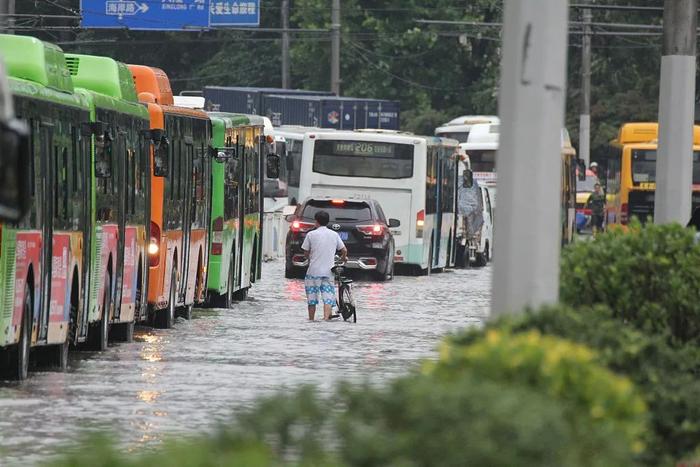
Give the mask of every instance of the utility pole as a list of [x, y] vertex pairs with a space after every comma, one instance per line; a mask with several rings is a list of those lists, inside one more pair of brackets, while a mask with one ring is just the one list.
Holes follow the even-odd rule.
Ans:
[[591, 9], [587, 8], [582, 11], [583, 21], [582, 52], [582, 80], [581, 87], [582, 93], [579, 135], [579, 157], [584, 160], [587, 168], [590, 164], [590, 111], [591, 77], [591, 28], [592, 14]]
[[656, 168], [655, 223], [660, 224], [673, 222], [686, 223], [691, 213], [693, 133], [695, 85], [696, 70], [697, 0], [665, 0], [663, 22], [663, 41], [659, 104], [659, 138]]
[[562, 133], [564, 122], [566, 79], [568, 0], [505, 0], [499, 107], [501, 122], [501, 140], [496, 162], [498, 177], [498, 206], [496, 210], [494, 271], [492, 289], [491, 317], [525, 311], [525, 307], [536, 307], [557, 301], [558, 295], [561, 234], [560, 201]]
[[281, 19], [283, 32], [282, 33], [282, 55], [281, 59], [282, 73], [282, 88], [287, 89], [291, 87], [289, 69], [289, 53], [290, 47], [289, 24], [289, 0], [282, 0], [281, 7]]
[[7, 34], [13, 34], [14, 21], [15, 7], [15, 0], [0, 0], [0, 21], [0, 32]]
[[336, 95], [340, 96], [340, 29], [341, 25], [340, 4], [340, 0], [332, 0], [331, 23], [331, 91]]

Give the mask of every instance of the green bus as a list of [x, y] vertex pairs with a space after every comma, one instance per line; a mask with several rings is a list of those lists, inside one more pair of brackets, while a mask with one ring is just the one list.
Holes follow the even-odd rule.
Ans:
[[0, 35], [0, 53], [5, 56], [16, 116], [28, 129], [28, 156], [22, 160], [27, 176], [28, 213], [16, 223], [5, 223], [0, 226], [0, 327], [6, 330], [0, 340], [0, 351], [6, 357], [0, 366], [16, 379], [27, 378], [30, 351], [34, 347], [45, 347], [44, 358], [62, 369], [66, 367], [70, 345], [86, 344], [99, 350], [107, 347], [110, 325], [114, 325], [113, 332], [126, 340], [132, 340], [134, 321], [145, 319], [146, 257], [149, 196], [150, 139], [148, 110], [136, 100], [134, 84], [127, 66], [108, 58], [65, 54], [57, 47], [30, 37]]
[[66, 369], [69, 346], [79, 334], [79, 324], [85, 322], [82, 285], [89, 272], [91, 258], [90, 243], [91, 212], [89, 194], [84, 185], [91, 167], [91, 139], [83, 134], [84, 123], [90, 123], [90, 106], [85, 95], [75, 92], [63, 53], [60, 48], [30, 37], [0, 35], [0, 53], [4, 56], [17, 118], [25, 122], [29, 129], [29, 156], [25, 161], [29, 174], [29, 211], [18, 223], [5, 223], [0, 228], [0, 330], [0, 347], [7, 358], [2, 366], [12, 378], [23, 379], [27, 376], [30, 348], [46, 347], [44, 354], [61, 369]]
[[207, 282], [208, 296], [208, 306], [230, 308], [235, 300], [244, 299], [252, 283], [260, 278], [262, 258], [262, 225], [263, 213], [262, 192], [263, 182], [264, 120], [260, 116], [208, 112], [212, 125], [212, 149], [214, 153], [212, 173], [211, 223], [210, 234], [209, 265]]
[[87, 326], [81, 326], [80, 340], [88, 339], [90, 347], [100, 350], [106, 349], [111, 326], [113, 335], [127, 341], [133, 340], [134, 322], [146, 320], [146, 297], [148, 225], [150, 201], [150, 142], [147, 138], [150, 125], [148, 109], [138, 101], [134, 83], [127, 65], [107, 57], [72, 54], [64, 54], [76, 92], [84, 96], [90, 107], [90, 123], [83, 132], [92, 136], [93, 148], [93, 168], [84, 174], [84, 188], [88, 195], [90, 210], [89, 234], [84, 248], [89, 251], [89, 267], [82, 281], [85, 297]]

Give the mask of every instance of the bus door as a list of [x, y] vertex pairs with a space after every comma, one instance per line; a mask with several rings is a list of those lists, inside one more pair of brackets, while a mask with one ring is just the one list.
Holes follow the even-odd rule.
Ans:
[[124, 269], [124, 259], [127, 205], [127, 162], [128, 158], [127, 154], [126, 133], [124, 129], [117, 127], [116, 147], [113, 156], [113, 167], [116, 169], [113, 175], [115, 177], [114, 182], [117, 187], [117, 192], [121, 195], [116, 197], [116, 205], [117, 214], [116, 218], [118, 233], [117, 237], [116, 264], [115, 270], [113, 298], [114, 302], [114, 319], [118, 319], [121, 312], [121, 306], [123, 285]]
[[78, 323], [76, 323], [76, 331], [77, 341], [82, 341], [87, 337], [90, 308], [90, 292], [93, 286], [91, 278], [93, 265], [92, 262], [92, 247], [93, 237], [96, 232], [92, 214], [94, 207], [92, 200], [92, 195], [94, 188], [92, 176], [92, 131], [81, 131], [78, 146], [80, 152], [79, 156], [83, 159], [83, 168], [82, 175], [78, 181], [82, 186], [82, 202], [84, 207], [83, 214], [83, 268], [81, 281], [82, 287], [82, 301], [83, 305], [82, 314]]
[[180, 183], [184, 183], [181, 193], [184, 198], [181, 203], [183, 219], [182, 230], [182, 253], [181, 257], [182, 263], [180, 287], [179, 294], [184, 303], [189, 282], [189, 265], [191, 245], [191, 232], [193, 219], [192, 202], [193, 150], [194, 152], [193, 139], [190, 135], [184, 138], [185, 148], [184, 153], [180, 152], [180, 157], [184, 157], [181, 163]]
[[443, 223], [443, 215], [441, 207], [441, 201], [443, 194], [443, 162], [441, 158], [441, 154], [439, 148], [434, 148], [432, 163], [433, 168], [435, 189], [432, 210], [435, 213], [432, 233], [433, 251], [431, 267], [437, 267], [440, 261], [442, 229]]
[[237, 253], [236, 266], [235, 290], [240, 290], [243, 286], [244, 254], [245, 218], [249, 197], [248, 176], [249, 166], [247, 158], [247, 151], [244, 130], [240, 130], [236, 137], [237, 154], [239, 163], [238, 178], [238, 214], [236, 238], [235, 240]]
[[435, 210], [436, 214], [436, 220], [434, 230], [434, 239], [435, 243], [433, 259], [433, 266], [439, 266], [442, 245], [441, 242], [442, 238], [443, 216], [443, 212], [441, 204], [442, 199], [445, 194], [443, 188], [443, 179], [444, 175], [443, 170], [443, 161], [440, 157], [437, 162], [437, 175], [438, 173], [436, 204]]
[[58, 148], [53, 148], [53, 124], [42, 121], [40, 131], [40, 142], [41, 192], [37, 198], [40, 202], [41, 215], [39, 219], [42, 231], [41, 266], [39, 312], [37, 324], [37, 342], [46, 340], [48, 331], [52, 269], [53, 226], [55, 219], [55, 204], [56, 200], [53, 194], [51, 181], [55, 179], [55, 159], [58, 155]]

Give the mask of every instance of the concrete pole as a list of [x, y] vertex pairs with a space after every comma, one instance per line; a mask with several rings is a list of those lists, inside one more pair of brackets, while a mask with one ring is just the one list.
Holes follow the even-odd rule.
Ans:
[[281, 19], [283, 31], [282, 34], [282, 54], [281, 58], [282, 74], [282, 88], [287, 89], [291, 87], [290, 81], [289, 62], [290, 40], [290, 36], [288, 31], [289, 27], [289, 0], [282, 0], [281, 9]]
[[592, 14], [590, 9], [583, 9], [583, 24], [584, 22], [582, 41], [582, 60], [581, 107], [579, 137], [579, 157], [585, 161], [587, 168], [590, 164], [590, 106], [591, 84], [591, 31], [590, 24], [592, 20]]
[[340, 76], [340, 30], [341, 26], [340, 5], [340, 0], [332, 0], [331, 29], [331, 91], [336, 95], [340, 96], [340, 85], [341, 81]]
[[684, 225], [689, 219], [691, 212], [693, 134], [696, 60], [697, 0], [666, 0], [664, 5], [663, 32], [663, 42], [659, 105], [659, 141], [656, 168], [655, 224], [678, 222]]
[[9, 4], [9, 0], [0, 0], [0, 32], [7, 33], [9, 26], [9, 8], [10, 8]]
[[494, 265], [491, 316], [522, 312], [526, 308], [556, 302], [558, 298], [560, 240], [562, 231], [561, 208], [561, 156], [566, 90], [566, 77], [568, 0], [505, 0], [503, 43], [499, 105], [499, 115], [501, 119], [500, 146], [496, 162], [498, 177], [498, 208], [495, 215]]

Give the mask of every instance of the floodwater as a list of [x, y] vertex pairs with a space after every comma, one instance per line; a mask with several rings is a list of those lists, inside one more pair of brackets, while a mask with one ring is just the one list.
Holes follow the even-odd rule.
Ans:
[[273, 393], [277, 389], [311, 383], [327, 394], [340, 379], [379, 382], [408, 371], [421, 358], [434, 357], [436, 346], [443, 335], [467, 326], [478, 326], [489, 313], [491, 268], [450, 271], [426, 277], [398, 277], [386, 283], [356, 281], [354, 292], [358, 306], [358, 323], [307, 321], [303, 281], [284, 279], [282, 261], [264, 264], [263, 280], [253, 286], [248, 300], [229, 310], [195, 310], [192, 321], [179, 320], [172, 330], [137, 329], [135, 342], [112, 345], [106, 353], [72, 352], [69, 372], [35, 371], [25, 383], [0, 383], [0, 465], [30, 465], [46, 459], [90, 430], [109, 430], [130, 452], [155, 445], [168, 436], [203, 433], [230, 419], [237, 409], [250, 406], [256, 398]]

